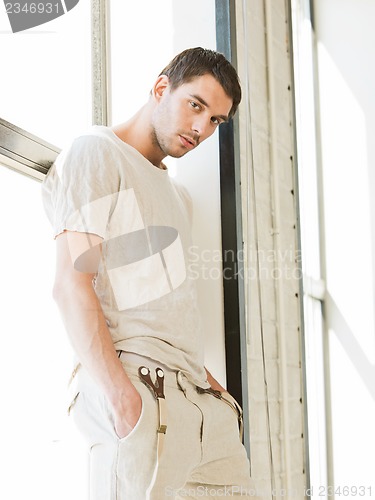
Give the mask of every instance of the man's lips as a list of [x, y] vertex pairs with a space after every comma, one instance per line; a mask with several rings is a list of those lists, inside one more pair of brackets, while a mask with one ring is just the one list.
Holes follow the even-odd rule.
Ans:
[[197, 145], [197, 141], [191, 138], [191, 137], [179, 135], [179, 137], [180, 141], [185, 148], [189, 149], [193, 149]]

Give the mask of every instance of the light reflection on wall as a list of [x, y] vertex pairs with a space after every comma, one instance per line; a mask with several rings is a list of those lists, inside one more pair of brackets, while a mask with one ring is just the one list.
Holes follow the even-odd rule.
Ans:
[[372, 23], [375, 13], [375, 3], [365, 0], [325, 1], [319, 0], [315, 3], [315, 24], [318, 46], [322, 170], [327, 293], [325, 305], [325, 314], [329, 344], [329, 357], [331, 384], [333, 471], [335, 486], [363, 484], [368, 487], [375, 487], [370, 454], [375, 444], [374, 420], [375, 416], [375, 388], [374, 367], [375, 363], [374, 292], [375, 285], [374, 272], [375, 215], [373, 209], [374, 176], [373, 172], [374, 144], [374, 100], [375, 72], [371, 63], [375, 41]]

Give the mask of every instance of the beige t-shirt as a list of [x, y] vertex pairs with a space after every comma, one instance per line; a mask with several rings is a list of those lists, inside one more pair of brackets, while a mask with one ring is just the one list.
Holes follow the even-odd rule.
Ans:
[[[185, 189], [172, 180], [167, 171], [155, 167], [135, 149], [122, 141], [107, 127], [95, 126], [84, 135], [74, 140], [70, 147], [64, 150], [51, 168], [42, 186], [42, 196], [47, 215], [52, 225], [55, 237], [65, 230], [96, 234], [103, 238], [101, 260], [94, 285], [116, 348], [149, 357], [174, 369], [183, 371], [197, 385], [209, 387], [204, 366], [202, 327], [197, 302], [196, 284], [189, 270], [191, 259], [191, 201]], [[85, 272], [85, 259], [75, 261], [75, 268]]]

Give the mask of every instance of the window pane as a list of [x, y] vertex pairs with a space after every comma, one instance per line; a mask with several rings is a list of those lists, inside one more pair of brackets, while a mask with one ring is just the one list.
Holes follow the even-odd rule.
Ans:
[[[86, 499], [85, 455], [79, 446], [67, 453], [68, 422], [65, 405], [66, 386], [70, 375], [72, 355], [57, 309], [51, 295], [54, 276], [55, 243], [42, 206], [39, 182], [33, 181], [0, 165], [0, 226], [1, 234], [0, 257], [2, 265], [1, 309], [2, 313], [0, 363], [0, 383], [3, 405], [0, 421], [0, 461], [4, 464], [0, 488], [0, 497], [9, 500], [28, 498], [43, 500], [82, 500]], [[1, 117], [58, 147], [62, 147], [72, 138], [91, 125], [91, 50], [90, 1], [84, 0], [60, 18], [30, 30], [12, 34], [4, 9], [0, 9], [0, 42], [2, 77], [0, 81]]]
[[0, 82], [1, 108], [0, 113], [2, 118], [38, 136], [51, 143], [61, 147], [65, 141], [87, 127], [91, 120], [91, 80], [90, 1], [84, 0], [66, 14], [41, 26], [20, 33], [11, 33], [9, 22], [4, 9], [1, 9], [0, 24], [1, 77]]
[[[11, 500], [29, 499], [48, 500], [81, 500], [85, 498], [80, 490], [82, 481], [74, 477], [73, 461], [76, 457], [82, 461], [80, 450], [66, 458], [64, 439], [68, 425], [66, 415], [64, 396], [71, 369], [71, 350], [66, 339], [56, 306], [51, 296], [54, 273], [54, 242], [49, 224], [44, 214], [40, 196], [40, 183], [12, 171], [0, 165], [0, 227], [1, 235], [0, 258], [2, 265], [1, 310], [0, 386], [2, 401], [2, 408], [0, 420], [0, 459], [3, 464], [0, 485], [0, 498]], [[68, 491], [73, 483], [78, 493], [76, 497]], [[85, 470], [80, 463], [79, 471]]]

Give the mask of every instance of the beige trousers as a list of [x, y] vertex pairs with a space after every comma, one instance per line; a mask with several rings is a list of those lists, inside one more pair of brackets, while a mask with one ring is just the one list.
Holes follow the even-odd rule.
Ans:
[[[112, 413], [106, 399], [84, 369], [79, 370], [76, 379], [77, 396], [71, 411], [77, 426], [87, 440], [90, 453], [90, 500], [155, 500], [193, 498], [206, 498], [213, 499], [226, 497], [255, 498], [251, 491], [249, 465], [246, 451], [239, 438], [238, 420], [234, 410], [224, 402], [207, 393], [201, 394], [183, 373], [164, 368], [164, 388], [167, 413], [167, 431], [164, 438], [162, 453], [159, 460], [157, 452], [158, 440], [156, 431], [159, 425], [158, 403], [150, 390], [139, 378], [137, 365], [131, 365], [127, 360], [123, 366], [142, 397], [142, 411], [139, 421], [129, 435], [121, 439], [116, 435]], [[155, 380], [155, 362], [148, 363], [144, 357], [144, 366], [149, 365], [152, 379]]]

